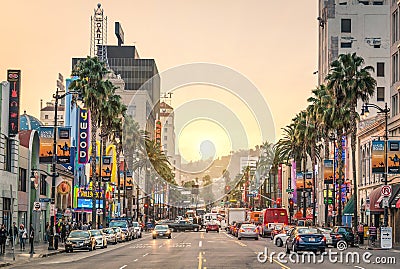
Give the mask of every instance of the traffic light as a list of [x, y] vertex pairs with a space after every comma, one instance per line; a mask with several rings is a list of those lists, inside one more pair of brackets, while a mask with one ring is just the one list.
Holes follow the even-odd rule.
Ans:
[[230, 187], [231, 186], [227, 185], [225, 187], [225, 193], [229, 193], [230, 191]]
[[281, 206], [281, 198], [277, 198], [276, 201], [277, 207], [280, 208]]
[[294, 211], [294, 204], [293, 199], [289, 199], [289, 211], [292, 212]]
[[148, 208], [148, 204], [146, 202], [144, 205], [145, 208]]

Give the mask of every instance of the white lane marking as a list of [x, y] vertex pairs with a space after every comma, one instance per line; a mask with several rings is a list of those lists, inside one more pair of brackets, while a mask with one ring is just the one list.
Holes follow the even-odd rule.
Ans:
[[139, 259], [135, 259], [134, 262], [137, 262], [138, 260]]
[[202, 247], [202, 241], [199, 241], [199, 247]]
[[365, 268], [358, 266], [354, 266], [355, 268], [364, 269], [365, 269]]
[[126, 267], [127, 267], [127, 265], [123, 265], [123, 266], [119, 268], [122, 269]]
[[147, 256], [149, 253], [147, 253], [143, 255], [143, 257]]

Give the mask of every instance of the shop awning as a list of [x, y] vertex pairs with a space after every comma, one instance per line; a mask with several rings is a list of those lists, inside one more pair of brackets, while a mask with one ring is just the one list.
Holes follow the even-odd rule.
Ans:
[[395, 206], [400, 199], [400, 184], [393, 184], [392, 187], [392, 194], [389, 200], [389, 207], [392, 208], [399, 208]]
[[345, 206], [343, 211], [343, 215], [353, 216], [354, 214], [354, 196], [352, 196], [349, 200]]
[[381, 213], [385, 210], [382, 208], [380, 208], [379, 203], [382, 201], [383, 197], [381, 194], [382, 185], [372, 191], [369, 196], [370, 204], [370, 212], [374, 213]]

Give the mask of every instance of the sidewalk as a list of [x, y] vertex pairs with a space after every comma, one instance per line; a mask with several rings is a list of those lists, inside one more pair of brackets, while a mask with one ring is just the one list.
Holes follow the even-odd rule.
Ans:
[[48, 243], [34, 243], [34, 254], [29, 254], [30, 249], [30, 245], [26, 244], [25, 250], [21, 252], [19, 244], [16, 245], [15, 252], [15, 260], [13, 260], [13, 251], [10, 245], [6, 247], [6, 254], [0, 254], [0, 267], [8, 266], [20, 261], [27, 261], [34, 258], [39, 258], [46, 257], [59, 254], [65, 252], [64, 245], [59, 243], [58, 250], [48, 250]]

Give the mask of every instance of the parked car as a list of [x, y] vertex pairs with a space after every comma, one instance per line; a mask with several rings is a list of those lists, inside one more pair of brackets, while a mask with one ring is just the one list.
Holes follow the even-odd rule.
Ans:
[[96, 242], [96, 247], [105, 248], [107, 248], [107, 241], [106, 237], [102, 232], [101, 230], [90, 230], [91, 236], [95, 238]]
[[133, 222], [132, 225], [134, 229], [136, 236], [136, 238], [141, 238], [142, 236], [142, 228], [138, 222]]
[[294, 228], [290, 228], [290, 229], [283, 233], [278, 234], [274, 237], [273, 241], [274, 245], [278, 246], [279, 247], [283, 247], [286, 243], [286, 241], [289, 236], [291, 232]]
[[156, 225], [152, 233], [152, 238], [155, 239], [158, 237], [166, 237], [170, 239], [171, 239], [171, 231], [168, 226], [169, 225]]
[[217, 223], [215, 222], [208, 222], [206, 225], [206, 233], [208, 233], [210, 231], [215, 231], [219, 233], [219, 227]]
[[353, 247], [355, 243], [355, 238], [351, 227], [341, 226], [335, 226], [332, 231], [331, 234], [332, 239], [332, 243], [334, 247], [338, 247], [337, 246], [338, 241], [342, 240], [346, 241], [347, 244]]
[[106, 238], [107, 242], [107, 244], [117, 244], [118, 242], [117, 235], [115, 231], [111, 228], [105, 228], [102, 230]]
[[109, 224], [109, 227], [119, 227], [125, 235], [126, 241], [129, 241], [134, 239], [135, 237], [135, 231], [132, 225], [128, 220], [124, 219], [114, 219], [116, 220], [111, 220]]
[[95, 250], [96, 246], [96, 241], [94, 237], [92, 236], [90, 231], [74, 230], [70, 232], [70, 233], [66, 240], [65, 246], [65, 250], [68, 254], [68, 252], [72, 252], [75, 250], [88, 250], [90, 251]]
[[238, 240], [240, 240], [243, 238], [253, 238], [256, 240], [260, 239], [259, 238], [259, 234], [257, 225], [245, 223], [243, 224], [242, 224], [238, 232]]
[[295, 227], [291, 232], [289, 236], [286, 241], [286, 253], [301, 251], [311, 251], [315, 252], [320, 251], [320, 253], [325, 252], [326, 244], [326, 239], [324, 235], [316, 228], [310, 227]]
[[122, 228], [117, 227], [113, 227], [111, 228], [115, 231], [117, 239], [118, 242], [122, 242], [126, 241], [125, 233], [120, 229]]
[[328, 228], [318, 228], [323, 235], [325, 236], [326, 240], [326, 244], [327, 246], [332, 245], [333, 245], [333, 240], [331, 235], [332, 229]]

